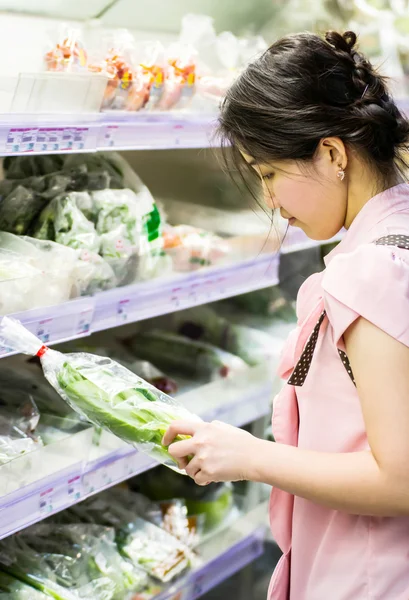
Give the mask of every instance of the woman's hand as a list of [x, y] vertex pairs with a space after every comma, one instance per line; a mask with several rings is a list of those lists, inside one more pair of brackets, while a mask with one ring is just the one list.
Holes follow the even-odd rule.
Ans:
[[[206, 485], [212, 482], [245, 480], [251, 478], [251, 467], [255, 444], [258, 440], [249, 433], [237, 428], [218, 421], [211, 422], [175, 421], [170, 426], [163, 439], [163, 446], [170, 445], [168, 449], [171, 456], [177, 461], [180, 468], [185, 470], [188, 475], [193, 478], [198, 485]], [[191, 435], [191, 439], [172, 443], [177, 435]]]

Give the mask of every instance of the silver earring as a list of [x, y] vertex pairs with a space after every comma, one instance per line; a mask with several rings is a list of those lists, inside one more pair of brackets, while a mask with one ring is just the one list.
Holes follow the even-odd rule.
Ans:
[[342, 181], [344, 180], [345, 176], [345, 170], [341, 168], [340, 168], [337, 173], [337, 177]]

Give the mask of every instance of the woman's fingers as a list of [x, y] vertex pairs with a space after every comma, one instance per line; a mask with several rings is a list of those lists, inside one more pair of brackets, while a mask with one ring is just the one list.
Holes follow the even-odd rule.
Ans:
[[180, 470], [184, 471], [189, 463], [189, 459], [187, 458], [179, 458], [181, 459], [177, 459], [177, 463]]
[[176, 459], [187, 457], [190, 455], [195, 454], [195, 442], [193, 438], [173, 443], [168, 447], [168, 451], [171, 456]]
[[212, 482], [208, 480], [206, 475], [200, 470], [198, 473], [197, 472], [194, 479], [196, 484], [200, 486], [206, 486], [210, 484]]
[[190, 421], [182, 421], [173, 421], [170, 425], [163, 438], [162, 443], [163, 446], [169, 446], [178, 435], [188, 435], [193, 436], [196, 432], [202, 425], [202, 422]]
[[192, 478], [195, 479], [196, 475], [199, 473], [200, 469], [200, 465], [198, 459], [194, 458], [193, 458], [186, 467], [185, 470], [187, 474], [188, 475]]

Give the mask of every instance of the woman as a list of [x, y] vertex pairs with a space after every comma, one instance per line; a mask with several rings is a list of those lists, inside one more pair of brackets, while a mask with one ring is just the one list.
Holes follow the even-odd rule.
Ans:
[[270, 583], [269, 598], [276, 600], [409, 600], [409, 188], [401, 175], [402, 153], [408, 140], [409, 126], [389, 94], [384, 80], [355, 48], [356, 34], [329, 32], [324, 39], [308, 33], [286, 37], [276, 43], [240, 76], [228, 93], [222, 107], [220, 130], [235, 152], [262, 180], [265, 202], [314, 240], [329, 239], [343, 227], [348, 230], [341, 244], [326, 258], [326, 270], [309, 278], [300, 289], [297, 305], [298, 326], [285, 346], [279, 373], [288, 382], [274, 404], [273, 428], [277, 444], [255, 438], [244, 431], [219, 423], [173, 423], [163, 441], [169, 445], [177, 434], [191, 435], [190, 439], [170, 445], [169, 451], [200, 486], [212, 481], [248, 479], [273, 485], [270, 510], [272, 532], [284, 554]]

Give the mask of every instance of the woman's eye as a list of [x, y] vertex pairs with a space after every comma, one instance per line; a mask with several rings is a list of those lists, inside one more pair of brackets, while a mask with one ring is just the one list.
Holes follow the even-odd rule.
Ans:
[[271, 180], [273, 178], [274, 174], [275, 173], [269, 173], [271, 174], [266, 174], [262, 176], [263, 180]]

